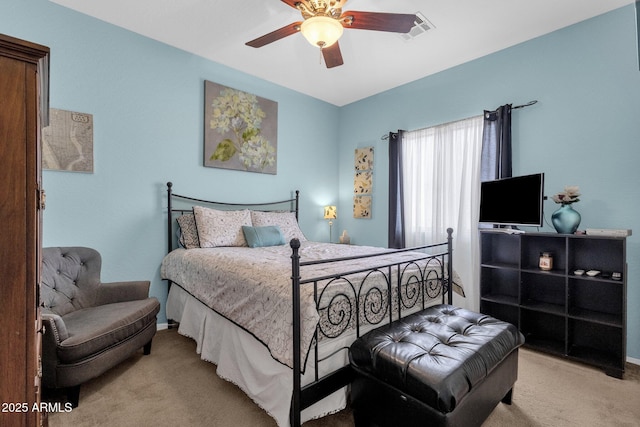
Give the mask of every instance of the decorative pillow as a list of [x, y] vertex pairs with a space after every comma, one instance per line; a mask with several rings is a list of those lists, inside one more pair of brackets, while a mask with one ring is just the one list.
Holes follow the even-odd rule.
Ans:
[[242, 226], [244, 236], [249, 247], [253, 248], [258, 247], [277, 246], [286, 244], [285, 238], [282, 232], [278, 226], [266, 226], [260, 227], [246, 226]]
[[260, 211], [251, 211], [251, 220], [254, 227], [258, 227], [274, 225], [278, 226], [284, 235], [286, 242], [290, 242], [292, 238], [298, 238], [301, 242], [307, 240], [306, 238], [300, 229], [294, 212]]
[[193, 213], [180, 215], [177, 219], [180, 229], [180, 233], [179, 242], [181, 246], [187, 249], [197, 248], [201, 246], [200, 245], [196, 225], [195, 218]]
[[193, 210], [200, 244], [202, 248], [210, 247], [229, 246], [247, 246], [241, 226], [251, 226], [251, 216], [249, 210], [240, 210], [224, 211], [198, 206], [194, 206]]

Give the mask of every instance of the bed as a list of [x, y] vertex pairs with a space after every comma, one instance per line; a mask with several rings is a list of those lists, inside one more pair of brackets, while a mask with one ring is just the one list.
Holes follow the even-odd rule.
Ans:
[[166, 310], [170, 325], [177, 325], [179, 333], [195, 340], [200, 358], [216, 364], [218, 376], [236, 384], [274, 419], [279, 427], [296, 426], [307, 420], [338, 412], [346, 407], [348, 387], [353, 375], [348, 362], [348, 346], [359, 336], [369, 330], [434, 304], [452, 301], [452, 291], [460, 282], [452, 267], [451, 256], [452, 229], [447, 229], [447, 241], [421, 247], [401, 250], [308, 241], [298, 226], [299, 193], [280, 201], [264, 203], [220, 203], [174, 193], [172, 184], [167, 182], [167, 216], [168, 252], [161, 264], [161, 276], [170, 282]]

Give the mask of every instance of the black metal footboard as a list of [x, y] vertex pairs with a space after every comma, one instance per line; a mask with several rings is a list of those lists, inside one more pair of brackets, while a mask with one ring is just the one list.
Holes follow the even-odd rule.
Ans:
[[[291, 407], [291, 426], [298, 427], [301, 423], [301, 411], [350, 383], [354, 374], [348, 364], [320, 378], [318, 365], [342, 350], [347, 351], [347, 347], [340, 349], [323, 359], [319, 358], [318, 344], [325, 339], [335, 338], [346, 333], [354, 333], [354, 340], [367, 330], [390, 322], [414, 311], [425, 308], [438, 301], [452, 304], [453, 280], [452, 253], [452, 228], [447, 228], [447, 242], [368, 255], [307, 262], [301, 262], [299, 253], [300, 243], [297, 239], [291, 241], [292, 257], [293, 341], [293, 391]], [[301, 379], [304, 363], [301, 352], [300, 297], [300, 286], [313, 286], [316, 308], [321, 316], [313, 341], [315, 378], [312, 383], [302, 386]], [[301, 279], [301, 266], [344, 262], [345, 267], [342, 272], [319, 277]], [[412, 254], [411, 259], [394, 262], [385, 261], [374, 267], [349, 270], [349, 260], [387, 256], [395, 253]], [[332, 293], [333, 283], [339, 290]]]

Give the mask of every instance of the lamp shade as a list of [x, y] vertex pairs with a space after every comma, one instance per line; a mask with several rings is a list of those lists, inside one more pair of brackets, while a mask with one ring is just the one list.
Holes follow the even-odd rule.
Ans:
[[336, 206], [325, 206], [324, 209], [324, 219], [336, 219], [337, 217], [337, 211]]
[[334, 44], [341, 36], [344, 30], [342, 24], [335, 19], [325, 16], [315, 16], [307, 19], [301, 24], [300, 30], [305, 38], [314, 46], [322, 48], [328, 47]]

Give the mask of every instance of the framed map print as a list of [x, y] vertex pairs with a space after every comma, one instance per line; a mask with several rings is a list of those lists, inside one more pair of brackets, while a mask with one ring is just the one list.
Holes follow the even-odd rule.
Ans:
[[49, 126], [42, 128], [42, 169], [51, 170], [94, 173], [93, 145], [93, 116], [94, 115], [50, 108], [49, 113]]

